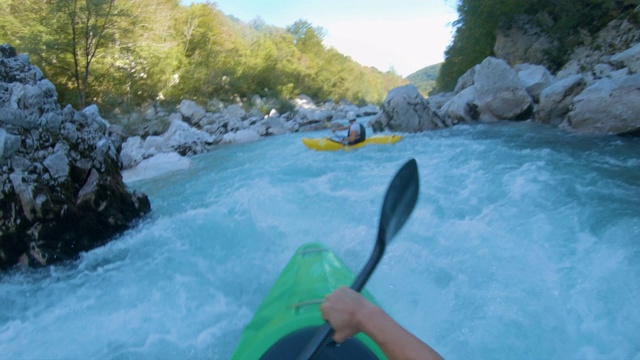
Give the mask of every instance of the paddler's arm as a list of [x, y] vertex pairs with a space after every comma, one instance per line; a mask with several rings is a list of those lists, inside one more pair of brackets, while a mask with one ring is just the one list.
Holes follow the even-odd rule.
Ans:
[[346, 139], [345, 139], [347, 143], [352, 143], [356, 141], [357, 137], [358, 134], [352, 131]]
[[375, 341], [389, 359], [395, 360], [408, 359], [442, 360], [441, 356], [434, 350], [401, 326], [380, 308], [368, 301], [360, 294], [346, 287], [341, 287], [326, 297], [325, 301], [321, 306], [323, 318], [329, 322], [335, 331], [333, 338], [336, 342], [340, 343], [360, 332], [365, 333]]

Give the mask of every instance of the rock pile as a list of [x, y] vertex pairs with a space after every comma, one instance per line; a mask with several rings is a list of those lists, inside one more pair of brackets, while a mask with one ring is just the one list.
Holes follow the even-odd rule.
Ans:
[[37, 67], [31, 65], [27, 55], [17, 55], [15, 49], [8, 45], [0, 45], [0, 269], [6, 269], [18, 263], [30, 266], [41, 266], [77, 257], [79, 253], [102, 245], [116, 234], [128, 228], [132, 222], [150, 211], [150, 204], [146, 195], [128, 191], [121, 179], [117, 142], [110, 135], [108, 122], [101, 118], [95, 105], [79, 112], [68, 106], [62, 109], [58, 103], [56, 89]]
[[[183, 100], [174, 113], [166, 113], [152, 107], [146, 111], [146, 121], [150, 123], [157, 122], [161, 119], [167, 119], [169, 126], [164, 132], [157, 134], [137, 134], [124, 139], [120, 155], [126, 181], [144, 178], [143, 170], [153, 166], [164, 167], [171, 172], [167, 159], [171, 160], [179, 168], [184, 168], [186, 162], [179, 157], [201, 153], [210, 149], [212, 145], [238, 143], [260, 140], [264, 137], [292, 132], [310, 131], [330, 128], [331, 122], [343, 120], [347, 112], [352, 111], [360, 117], [375, 115], [381, 110], [378, 106], [370, 105], [360, 107], [346, 102], [337, 104], [330, 102], [317, 106], [308, 96], [302, 95], [292, 101], [295, 110], [280, 115], [274, 108], [266, 116], [255, 108], [247, 112], [238, 104], [225, 105], [215, 100], [209, 101], [216, 106], [210, 106], [206, 109], [190, 100]], [[253, 102], [262, 103], [261, 99], [254, 97]]]
[[[459, 80], [453, 93], [441, 94], [424, 99], [411, 84], [391, 91], [383, 103], [381, 113], [369, 122], [375, 131], [406, 131], [413, 132], [448, 127], [460, 123], [532, 120], [562, 128], [572, 132], [592, 135], [637, 133], [640, 129], [640, 53], [640, 27], [623, 20], [615, 20], [585, 45], [576, 49], [565, 66], [554, 75], [544, 65], [527, 63], [526, 60], [541, 60], [543, 55], [535, 56], [529, 46], [528, 51], [516, 51], [518, 47], [499, 44], [495, 47], [497, 55], [505, 58], [490, 57], [466, 72]], [[509, 36], [498, 36], [498, 41], [509, 38], [509, 44], [545, 43], [541, 51], [548, 48], [547, 42], [534, 40], [535, 32], [528, 27], [520, 32], [513, 28], [509, 28]], [[517, 33], [521, 33], [522, 40], [515, 38]]]

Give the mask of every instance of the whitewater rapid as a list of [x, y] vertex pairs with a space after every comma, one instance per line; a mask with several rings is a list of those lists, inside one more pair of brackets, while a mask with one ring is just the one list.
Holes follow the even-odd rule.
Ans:
[[12, 272], [0, 278], [0, 358], [23, 359], [228, 359], [254, 312], [297, 246], [312, 241], [323, 241], [356, 272], [363, 266], [374, 244], [382, 199], [393, 174], [408, 159], [415, 158], [419, 166], [421, 193], [415, 212], [390, 246], [366, 288], [394, 318], [449, 359], [640, 359], [640, 143], [639, 139], [576, 136], [537, 124], [527, 122], [489, 125], [461, 125], [445, 130], [409, 135], [395, 145], [368, 146], [351, 152], [316, 152], [303, 147], [301, 137], [329, 136], [328, 131], [278, 136], [247, 144], [224, 146], [192, 158], [190, 168], [152, 179], [133, 182], [129, 186], [149, 194], [153, 211], [149, 217], [107, 245], [82, 255], [80, 260], [44, 269]]

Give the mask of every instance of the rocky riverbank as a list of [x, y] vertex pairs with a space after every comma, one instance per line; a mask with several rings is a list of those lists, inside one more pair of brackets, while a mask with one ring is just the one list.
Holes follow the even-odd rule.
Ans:
[[[612, 21], [607, 27], [593, 37], [584, 36], [583, 46], [576, 48], [563, 68], [554, 74], [548, 68], [546, 55], [553, 43], [544, 37], [532, 18], [522, 18], [519, 22], [499, 31], [494, 49], [495, 54], [469, 70], [460, 78], [454, 91], [424, 98], [412, 84], [390, 90], [380, 109], [371, 105], [361, 108], [347, 103], [335, 104], [330, 102], [317, 107], [308, 97], [302, 96], [295, 100], [295, 110], [281, 115], [274, 110], [265, 115], [255, 109], [247, 112], [238, 104], [226, 106], [214, 100], [212, 110], [207, 110], [185, 99], [174, 113], [160, 115], [170, 125], [167, 131], [159, 135], [129, 137], [123, 144], [121, 156], [126, 177], [133, 180], [159, 174], [148, 169], [172, 170], [164, 157], [183, 160], [175, 163], [179, 169], [189, 165], [180, 156], [201, 152], [216, 144], [253, 141], [265, 136], [326, 128], [334, 121], [343, 119], [347, 111], [354, 111], [361, 116], [376, 115], [368, 124], [376, 132], [416, 132], [441, 129], [461, 123], [485, 123], [503, 121], [535, 121], [585, 135], [606, 135], [635, 134], [640, 131], [640, 26], [625, 19]], [[152, 109], [146, 113], [149, 121], [157, 120], [157, 115]], [[252, 103], [261, 103], [261, 99], [253, 98]]]
[[499, 33], [495, 49], [496, 56], [487, 58], [460, 77], [454, 92], [423, 98], [411, 84], [391, 91], [382, 105], [382, 111], [369, 123], [377, 131], [385, 130], [411, 132], [440, 129], [463, 123], [510, 121], [535, 121], [583, 135], [608, 135], [637, 134], [640, 129], [640, 26], [624, 20], [615, 20], [594, 37], [584, 40], [585, 45], [576, 49], [562, 69], [553, 75], [546, 65], [527, 63], [530, 59], [544, 63], [546, 46], [536, 47], [532, 45], [551, 43], [540, 38], [542, 32], [532, 29], [532, 22], [523, 22], [520, 27], [510, 27], [507, 34]]
[[108, 123], [100, 117], [96, 107], [92, 106], [80, 112], [69, 106], [61, 108], [57, 101], [56, 89], [37, 67], [31, 65], [27, 55], [18, 55], [13, 47], [0, 45], [0, 271], [19, 263], [28, 266], [43, 266], [77, 257], [79, 253], [100, 246], [150, 211], [150, 204], [146, 195], [128, 190], [122, 180], [118, 151], [118, 141], [111, 137]]
[[70, 106], [61, 108], [57, 101], [56, 89], [37, 67], [30, 64], [28, 55], [19, 55], [9, 44], [0, 47], [0, 269], [6, 269], [18, 263], [30, 266], [41, 266], [77, 257], [79, 253], [100, 246], [150, 211], [148, 196], [127, 189], [122, 174], [132, 181], [189, 166], [188, 156], [206, 151], [217, 145], [258, 140], [266, 136], [328, 128], [333, 122], [343, 120], [347, 112], [352, 111], [361, 116], [375, 116], [368, 122], [374, 131], [413, 132], [442, 129], [464, 123], [511, 121], [535, 121], [585, 135], [640, 134], [640, 26], [625, 20], [615, 20], [595, 37], [583, 40], [585, 45], [576, 49], [565, 66], [553, 75], [545, 64], [545, 52], [551, 44], [540, 36], [526, 19], [520, 24], [498, 33], [494, 57], [489, 57], [462, 76], [453, 92], [423, 98], [412, 84], [391, 90], [381, 107], [328, 102], [317, 107], [309, 97], [301, 96], [293, 102], [294, 110], [281, 114], [272, 109], [267, 115], [258, 110], [263, 100], [259, 98], [252, 99], [252, 109], [247, 112], [241, 104], [225, 105], [213, 99], [206, 108], [186, 99], [175, 110], [167, 111], [155, 105], [129, 117], [146, 124], [133, 135], [103, 119], [95, 105], [78, 112]]
[[28, 54], [17, 55], [16, 49], [6, 44], [0, 47], [0, 272], [18, 264], [29, 267], [44, 266], [76, 258], [80, 253], [102, 245], [151, 211], [149, 197], [136, 191], [129, 191], [123, 180], [122, 172], [133, 180], [162, 173], [164, 165], [169, 171], [190, 166], [188, 156], [206, 151], [217, 145], [253, 141], [265, 136], [327, 128], [331, 120], [345, 116], [349, 110], [361, 116], [375, 115], [381, 110], [375, 106], [358, 107], [347, 103], [316, 105], [305, 95], [294, 100], [294, 110], [282, 115], [273, 110], [266, 116], [255, 109], [247, 112], [239, 104], [225, 105], [215, 101], [215, 110], [209, 112], [192, 101], [184, 100], [171, 114], [153, 105], [140, 114], [129, 114], [130, 118], [140, 117], [144, 125], [139, 134], [127, 136], [122, 126], [111, 124], [101, 116], [95, 104], [78, 112], [70, 106], [62, 108], [58, 102], [56, 89], [37, 67], [31, 65]]
[[302, 95], [293, 100], [293, 110], [280, 115], [274, 108], [266, 115], [255, 108], [264, 101], [256, 96], [251, 101], [254, 107], [248, 112], [239, 104], [225, 105], [216, 100], [211, 102], [217, 105], [209, 110], [189, 100], [183, 100], [175, 110], [170, 113], [152, 106], [133, 117], [146, 117], [149, 122], [164, 122], [169, 124], [167, 129], [160, 133], [143, 133], [124, 138], [120, 154], [123, 172], [126, 180], [136, 180], [160, 174], [166, 171], [188, 167], [187, 156], [207, 151], [212, 147], [218, 145], [255, 141], [265, 137], [292, 132], [302, 132], [329, 128], [332, 122], [345, 119], [347, 112], [353, 111], [359, 117], [377, 115], [381, 109], [374, 105], [358, 106], [345, 102], [338, 103], [328, 102], [318, 106], [308, 96]]

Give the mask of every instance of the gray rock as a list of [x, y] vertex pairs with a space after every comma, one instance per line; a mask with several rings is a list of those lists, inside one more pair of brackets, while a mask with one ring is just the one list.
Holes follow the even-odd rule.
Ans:
[[[14, 49], [6, 45], [0, 45], [0, 130], [0, 213], [0, 270], [7, 269], [19, 262], [32, 266], [42, 266], [77, 257], [80, 253], [102, 245], [115, 235], [129, 227], [131, 222], [150, 211], [150, 204], [146, 195], [128, 191], [119, 172], [119, 160], [108, 122], [100, 117], [97, 107], [91, 106], [81, 112], [75, 111], [70, 105], [61, 110], [57, 100], [57, 93], [52, 83], [44, 78], [40, 70], [30, 64], [28, 55], [16, 55]], [[80, 199], [87, 199], [87, 189], [91, 189], [90, 201], [78, 201], [78, 189], [82, 189]], [[92, 183], [87, 187], [88, 176]]]
[[255, 129], [246, 129], [233, 133], [229, 133], [225, 135], [220, 143], [224, 144], [235, 143], [242, 143], [256, 141], [261, 137]]
[[449, 119], [451, 124], [456, 124], [462, 122], [470, 122], [477, 121], [479, 117], [477, 106], [474, 102], [475, 96], [475, 87], [471, 86], [466, 88], [454, 96], [441, 107], [441, 112]]
[[546, 88], [541, 92], [539, 106], [536, 113], [536, 117], [537, 121], [555, 126], [561, 125], [569, 111], [574, 99], [584, 88], [586, 84], [584, 78], [580, 75], [574, 75], [558, 81]]
[[100, 131], [104, 131], [108, 129], [110, 124], [106, 120], [102, 118], [96, 105], [91, 105], [82, 110], [82, 113], [86, 116], [88, 123], [92, 127], [96, 130]]
[[631, 73], [638, 73], [640, 70], [640, 42], [630, 48], [611, 57], [611, 62], [615, 64], [619, 67], [627, 67]]
[[256, 107], [260, 107], [265, 103], [259, 95], [254, 95], [251, 100], [251, 102], [252, 106]]
[[240, 105], [234, 104], [229, 106], [222, 111], [222, 115], [226, 117], [231, 118], [238, 120], [242, 119], [246, 116], [246, 112], [244, 110]]
[[267, 128], [267, 135], [277, 135], [284, 134], [288, 132], [288, 130], [284, 125], [282, 120], [278, 117], [270, 117], [265, 120], [265, 124]]
[[414, 85], [410, 84], [392, 89], [388, 94], [383, 103], [381, 113], [372, 119], [369, 124], [376, 132], [385, 130], [405, 132], [415, 132], [427, 130], [431, 130], [444, 127], [444, 125], [439, 119], [436, 113], [430, 109], [428, 101], [420, 95], [417, 89]]
[[474, 79], [477, 66], [477, 65], [470, 69], [465, 72], [458, 80], [454, 89], [454, 93], [458, 94], [459, 93], [463, 91], [465, 89], [471, 87], [474, 83]]
[[45, 129], [54, 135], [60, 134], [60, 130], [62, 123], [62, 115], [59, 110], [54, 112], [45, 112], [40, 119], [40, 121]]
[[58, 152], [52, 155], [51, 155], [44, 160], [43, 164], [48, 170], [51, 175], [55, 178], [59, 180], [64, 180], [68, 176], [69, 170], [69, 160], [65, 154], [61, 152]]
[[182, 115], [187, 122], [193, 125], [198, 125], [205, 115], [205, 110], [194, 102], [189, 100], [183, 100], [179, 106], [179, 110]]
[[357, 112], [357, 116], [360, 117], [370, 116], [378, 114], [380, 112], [380, 108], [378, 106], [372, 105], [368, 105], [360, 108]]
[[524, 63], [526, 64], [519, 64], [515, 67], [518, 77], [535, 102], [539, 101], [539, 98], [542, 91], [554, 82], [553, 76], [546, 67], [539, 65], [534, 65]]
[[622, 134], [640, 129], [640, 100], [640, 74], [635, 74], [630, 76], [618, 79], [605, 78], [597, 81], [575, 97], [572, 110], [568, 115], [567, 120], [562, 126], [572, 131], [587, 134]]
[[19, 137], [6, 132], [6, 130], [0, 127], [0, 164], [4, 164], [7, 159], [11, 158], [16, 151], [20, 146], [20, 139]]
[[533, 109], [533, 102], [516, 73], [505, 61], [497, 58], [489, 57], [484, 60], [476, 69], [474, 78], [475, 96], [474, 103], [478, 105], [479, 119], [482, 122], [493, 122], [501, 120], [524, 120], [529, 118]]
[[16, 49], [8, 44], [3, 44], [1, 45], [0, 46], [0, 57], [3, 58], [9, 58], [16, 57], [17, 55]]

